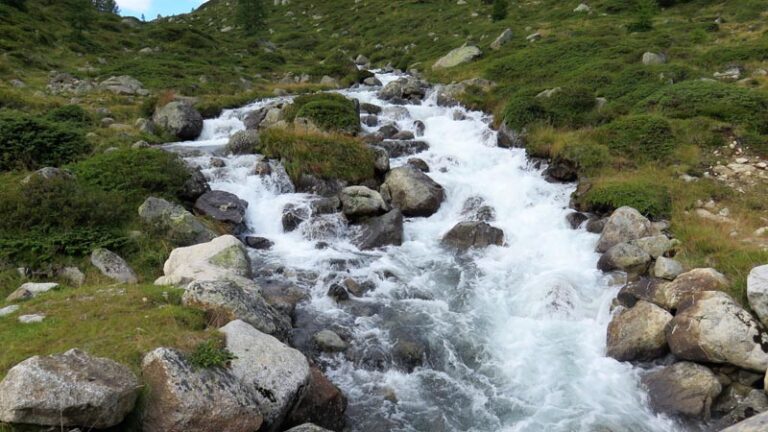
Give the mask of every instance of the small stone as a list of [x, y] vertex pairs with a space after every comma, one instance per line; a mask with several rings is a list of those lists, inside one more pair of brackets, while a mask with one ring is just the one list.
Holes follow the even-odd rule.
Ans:
[[328, 352], [343, 352], [348, 348], [348, 344], [342, 340], [340, 336], [331, 330], [323, 330], [313, 335], [313, 340], [320, 350]]
[[46, 315], [42, 314], [30, 314], [28, 315], [23, 315], [19, 316], [18, 321], [21, 323], [26, 324], [39, 323], [43, 321], [46, 317]]
[[676, 277], [684, 272], [683, 266], [677, 261], [673, 259], [664, 257], [659, 257], [656, 261], [654, 268], [654, 274], [656, 277], [668, 280], [674, 280]]

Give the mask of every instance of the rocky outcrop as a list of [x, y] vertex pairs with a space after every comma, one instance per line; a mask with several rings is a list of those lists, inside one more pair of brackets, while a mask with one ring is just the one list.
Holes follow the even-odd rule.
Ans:
[[215, 190], [207, 192], [199, 197], [195, 203], [194, 209], [198, 213], [220, 223], [226, 228], [229, 233], [236, 234], [245, 230], [245, 215], [248, 205], [248, 203], [231, 193], [219, 190]]
[[672, 282], [660, 285], [657, 290], [656, 297], [656, 302], [663, 307], [669, 310], [677, 309], [680, 302], [694, 294], [705, 291], [718, 291], [727, 289], [729, 285], [728, 280], [722, 274], [711, 268], [700, 268], [691, 270], [676, 277]]
[[597, 246], [597, 252], [605, 252], [612, 247], [618, 244], [627, 242], [651, 235], [651, 222], [636, 210], [630, 207], [621, 207], [613, 212], [604, 227]]
[[728, 295], [719, 291], [703, 291], [692, 295], [688, 300], [680, 304], [678, 312], [666, 329], [666, 338], [672, 352], [676, 357], [687, 360], [711, 363], [727, 363], [738, 367], [763, 373], [768, 369], [768, 337], [762, 325]]
[[504, 232], [500, 229], [492, 226], [486, 222], [476, 221], [466, 221], [459, 223], [446, 233], [442, 240], [442, 244], [450, 248], [460, 251], [466, 251], [473, 248], [484, 248], [492, 245], [501, 246], [504, 244]]
[[471, 61], [482, 55], [482, 51], [478, 47], [470, 45], [465, 45], [451, 51], [434, 63], [432, 67], [433, 70], [451, 68]]
[[173, 101], [162, 107], [156, 109], [152, 119], [154, 124], [166, 133], [182, 140], [193, 140], [199, 137], [203, 128], [203, 117], [192, 105], [187, 102], [181, 101]]
[[132, 269], [124, 259], [113, 252], [102, 248], [93, 251], [90, 259], [92, 264], [104, 275], [118, 283], [133, 284], [138, 283], [138, 278]]
[[276, 337], [282, 340], [286, 339], [291, 328], [290, 318], [269, 305], [262, 296], [260, 287], [256, 283], [248, 281], [216, 280], [214, 281], [194, 281], [186, 287], [182, 300], [184, 305], [205, 310], [210, 317], [209, 321], [214, 325], [222, 325], [236, 319], [242, 320], [262, 332]]
[[139, 218], [155, 233], [161, 235], [176, 246], [187, 246], [210, 241], [217, 237], [216, 233], [180, 205], [174, 204], [160, 198], [150, 197], [138, 208]]
[[647, 270], [652, 258], [643, 249], [628, 243], [620, 243], [613, 246], [604, 253], [599, 260], [597, 265], [598, 269], [607, 272], [617, 270], [626, 272], [631, 279], [644, 274]]
[[260, 143], [260, 136], [258, 131], [251, 129], [237, 132], [231, 136], [226, 147], [226, 152], [236, 155], [252, 154], [255, 153]]
[[276, 339], [255, 329], [246, 323], [238, 320], [230, 323], [219, 330], [226, 336], [226, 347], [236, 357], [231, 364], [231, 372], [256, 398], [258, 406], [264, 418], [264, 431], [275, 431], [279, 430], [289, 411], [300, 402], [306, 393], [310, 382], [310, 368], [307, 360], [301, 352], [287, 346]]
[[764, 323], [768, 322], [768, 265], [763, 265], [752, 269], [748, 276], [747, 283], [747, 295], [750, 306], [760, 319]]
[[11, 368], [0, 384], [0, 422], [61, 427], [77, 426], [100, 429], [108, 428], [121, 423], [127, 414], [132, 411], [140, 391], [140, 386], [136, 377], [128, 368], [109, 359], [93, 357], [82, 351], [74, 349], [63, 354], [47, 356], [34, 356]]
[[142, 366], [142, 375], [147, 387], [146, 402], [142, 417], [143, 432], [206, 432], [211, 431], [234, 432], [251, 432], [259, 430], [263, 422], [260, 406], [261, 401], [258, 391], [245, 384], [228, 369], [220, 368], [201, 369], [193, 367], [179, 352], [166, 348], [158, 348], [145, 356]]
[[[344, 415], [347, 405], [347, 399], [339, 389], [316, 367], [312, 367], [309, 385], [306, 395], [290, 414], [286, 421], [287, 425], [298, 425], [310, 423], [334, 431], [341, 431], [344, 427]], [[317, 430], [325, 430], [318, 427]]]
[[136, 79], [130, 76], [113, 76], [99, 83], [99, 88], [103, 90], [109, 91], [117, 95], [126, 95], [133, 96], [131, 95], [145, 96], [149, 95], [149, 91], [145, 89], [142, 83]]
[[382, 196], [394, 206], [401, 210], [404, 216], [429, 216], [436, 213], [445, 197], [443, 188], [424, 173], [410, 167], [400, 167], [392, 170], [387, 174], [382, 189]]
[[235, 236], [225, 235], [206, 243], [174, 249], [164, 265], [164, 275], [155, 281], [155, 285], [173, 285], [184, 286], [195, 280], [205, 281], [216, 280], [239, 280], [250, 277], [251, 272], [250, 264], [245, 247]]
[[344, 215], [351, 219], [379, 215], [385, 213], [389, 208], [379, 193], [364, 186], [351, 186], [343, 189], [340, 195], [340, 199]]
[[643, 384], [647, 387], [650, 398], [651, 404], [655, 410], [669, 414], [709, 419], [710, 415], [710, 410], [714, 400], [722, 390], [722, 386], [712, 371], [705, 367], [694, 363], [686, 362], [681, 362], [650, 373], [643, 378]]
[[608, 327], [607, 338], [607, 355], [619, 361], [645, 361], [652, 360], [665, 354], [668, 350], [665, 334], [665, 329], [667, 325], [673, 318], [669, 312], [651, 303], [644, 301], [640, 301], [629, 309], [622, 309], [614, 315]]
[[352, 242], [360, 249], [365, 250], [392, 245], [397, 246], [401, 245], [403, 241], [403, 215], [400, 210], [394, 209], [381, 216], [370, 218], [361, 223], [361, 231]]

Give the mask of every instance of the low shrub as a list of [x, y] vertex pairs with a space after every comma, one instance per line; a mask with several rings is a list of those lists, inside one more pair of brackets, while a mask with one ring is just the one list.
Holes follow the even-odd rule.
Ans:
[[607, 214], [622, 206], [631, 206], [647, 217], [654, 219], [670, 218], [672, 208], [672, 202], [670, 192], [666, 186], [643, 179], [612, 179], [594, 184], [587, 193], [580, 197], [579, 204], [582, 209], [600, 214]]
[[6, 111], [0, 114], [0, 171], [19, 169], [36, 169], [47, 166], [59, 166], [76, 160], [90, 149], [82, 130], [70, 124], [18, 112]]
[[549, 97], [530, 92], [519, 93], [511, 98], [504, 111], [504, 117], [507, 125], [516, 130], [520, 130], [536, 122], [542, 122], [557, 127], [570, 127], [574, 128], [584, 126], [593, 122], [595, 118], [594, 108], [596, 107], [596, 100], [593, 93], [584, 87], [567, 87], [553, 91]]
[[637, 161], [660, 160], [669, 156], [674, 149], [676, 144], [671, 125], [664, 117], [650, 115], [638, 115], [624, 117], [616, 120], [601, 128], [600, 131], [604, 141], [613, 154]]
[[319, 94], [297, 97], [287, 113], [287, 118], [291, 121], [298, 117], [303, 117], [312, 120], [316, 125], [325, 130], [353, 134], [359, 130], [359, 117], [356, 110], [354, 102], [338, 94], [332, 93], [321, 93]]
[[93, 119], [89, 113], [79, 105], [67, 105], [58, 107], [48, 112], [46, 116], [47, 119], [54, 122], [59, 122], [68, 123], [80, 127], [86, 127], [92, 125]]
[[579, 170], [586, 173], [592, 172], [606, 166], [610, 161], [610, 153], [608, 147], [589, 141], [578, 141], [565, 146], [562, 150], [558, 157], [574, 162]]
[[299, 133], [292, 131], [273, 128], [262, 133], [258, 151], [268, 157], [282, 159], [288, 172], [292, 179], [297, 180], [303, 174], [309, 174], [328, 179], [339, 179], [348, 181], [353, 183], [372, 178], [374, 173], [373, 153], [359, 140], [348, 136]]
[[719, 82], [703, 81], [686, 81], [681, 83], [663, 88], [644, 101], [644, 106], [655, 108], [661, 113], [671, 117], [684, 119], [703, 116], [737, 125], [741, 125], [761, 133], [768, 133], [768, 124], [765, 120], [768, 116], [768, 93], [757, 90], [752, 90]]
[[128, 205], [134, 207], [141, 203], [146, 197], [151, 195], [163, 197], [173, 200], [177, 199], [182, 192], [185, 184], [191, 175], [191, 171], [177, 155], [160, 150], [150, 149], [123, 149], [99, 154], [72, 166], [72, 170], [83, 183], [104, 191], [119, 192], [124, 202]]

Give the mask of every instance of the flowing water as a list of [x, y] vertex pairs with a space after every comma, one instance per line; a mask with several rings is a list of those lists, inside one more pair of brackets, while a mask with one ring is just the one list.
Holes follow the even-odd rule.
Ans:
[[[305, 222], [294, 232], [284, 233], [281, 222], [282, 210], [287, 203], [307, 207], [313, 196], [295, 193], [285, 173], [273, 161], [273, 175], [263, 178], [251, 172], [259, 156], [223, 156], [227, 167], [212, 168], [209, 154], [187, 158], [204, 169], [212, 188], [232, 192], [248, 202], [247, 219], [249, 232], [275, 242], [271, 251], [251, 251], [257, 275], [266, 283], [289, 283], [308, 292], [311, 298], [297, 307], [295, 344], [301, 346], [312, 332], [328, 327], [345, 337], [352, 347], [345, 353], [316, 355], [329, 377], [349, 397], [348, 424], [353, 431], [400, 431], [653, 432], [682, 430], [681, 426], [651, 413], [639, 383], [640, 370], [604, 356], [606, 327], [610, 318], [610, 304], [618, 289], [596, 269], [596, 235], [570, 228], [565, 219], [573, 186], [548, 183], [520, 149], [497, 149], [489, 117], [480, 112], [436, 106], [434, 94], [420, 105], [405, 105], [409, 115], [377, 98], [375, 87], [344, 90], [345, 95], [385, 107], [379, 123], [396, 122], [400, 129], [413, 130], [413, 122], [420, 119], [427, 127], [423, 139], [431, 148], [417, 156], [430, 164], [430, 176], [446, 189], [446, 201], [433, 217], [406, 220], [404, 245], [383, 250], [360, 252], [350, 241], [350, 230], [343, 218], [331, 215]], [[440, 247], [441, 236], [466, 216], [464, 206], [469, 198], [493, 206], [496, 217], [492, 224], [504, 230], [507, 244], [458, 256]], [[222, 147], [233, 133], [244, 128], [241, 118], [248, 112], [274, 101], [261, 101], [240, 109], [225, 111], [220, 118], [206, 121], [203, 135], [198, 141], [171, 145], [178, 148], [210, 150]], [[340, 305], [327, 295], [328, 286], [349, 276], [371, 288], [363, 297]], [[381, 73], [378, 78], [386, 84], [398, 76]], [[391, 160], [392, 167], [403, 165], [407, 158]], [[453, 118], [457, 109], [467, 117], [461, 121]]]

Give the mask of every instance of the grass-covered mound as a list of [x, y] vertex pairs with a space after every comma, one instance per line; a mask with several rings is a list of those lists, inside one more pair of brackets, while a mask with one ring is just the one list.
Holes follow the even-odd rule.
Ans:
[[503, 116], [508, 126], [516, 130], [521, 130], [532, 123], [543, 123], [558, 127], [581, 127], [593, 121], [595, 115], [596, 99], [593, 93], [589, 89], [582, 87], [566, 87], [551, 89], [546, 95], [536, 91], [520, 93], [512, 97], [507, 104]]
[[287, 120], [292, 121], [297, 118], [306, 118], [310, 120], [323, 130], [351, 134], [356, 133], [359, 129], [359, 117], [354, 102], [339, 94], [333, 93], [320, 93], [311, 95], [301, 96], [297, 97], [286, 113]]
[[603, 127], [600, 132], [604, 141], [613, 154], [634, 161], [652, 161], [661, 160], [669, 156], [675, 149], [676, 143], [672, 128], [669, 121], [664, 117], [648, 115], [634, 115], [620, 118]]
[[262, 133], [258, 151], [268, 157], [281, 159], [292, 179], [297, 180], [303, 174], [308, 174], [327, 179], [342, 179], [353, 183], [374, 177], [374, 165], [373, 154], [362, 141], [348, 136], [301, 133], [289, 130], [273, 128]]
[[593, 184], [589, 191], [580, 198], [581, 207], [600, 214], [609, 214], [614, 210], [623, 206], [629, 206], [634, 208], [644, 215], [652, 219], [662, 219], [669, 218], [672, 213], [672, 199], [668, 186], [645, 179], [609, 179], [605, 180], [599, 180]]

